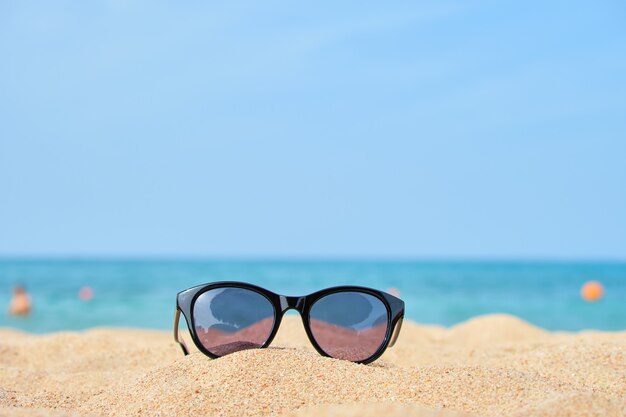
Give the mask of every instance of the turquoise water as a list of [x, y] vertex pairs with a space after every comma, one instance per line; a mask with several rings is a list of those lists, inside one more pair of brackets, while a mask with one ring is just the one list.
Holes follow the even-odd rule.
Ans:
[[[8, 326], [38, 332], [105, 326], [138, 327], [170, 329], [174, 310], [175, 296], [178, 291], [200, 283], [222, 280], [239, 280], [254, 283], [285, 295], [301, 295], [326, 287], [344, 284], [354, 284], [383, 289], [394, 287], [400, 290], [406, 305], [406, 316], [419, 322], [451, 325], [477, 315], [502, 312], [517, 315], [530, 322], [549, 329], [568, 330], [593, 329], [626, 330], [626, 263], [572, 263], [442, 262], [289, 261], [159, 261], [137, 260], [116, 261], [92, 260], [6, 260], [0, 260], [0, 308], [6, 310], [12, 286], [17, 283], [26, 284], [36, 308], [31, 316], [23, 319], [9, 317], [4, 311], [0, 315], [0, 327]], [[597, 303], [587, 303], [580, 300], [579, 289], [584, 282], [591, 279], [602, 281], [606, 290], [605, 298]], [[87, 285], [94, 289], [96, 298], [87, 303], [80, 301], [77, 295], [80, 288]]]

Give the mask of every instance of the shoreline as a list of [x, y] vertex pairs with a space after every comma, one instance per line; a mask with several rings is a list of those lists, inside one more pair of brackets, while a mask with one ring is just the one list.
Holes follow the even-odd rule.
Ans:
[[[419, 322], [405, 317], [404, 324], [409, 323], [423, 329], [427, 329], [449, 331], [456, 331], [456, 329], [465, 327], [476, 321], [481, 321], [484, 319], [494, 322], [503, 321], [517, 322], [527, 329], [533, 329], [542, 331], [547, 334], [558, 335], [604, 334], [610, 335], [626, 333], [626, 329], [610, 330], [591, 328], [586, 328], [578, 330], [556, 329], [549, 329], [530, 322], [520, 317], [507, 313], [499, 313], [497, 312], [477, 315], [470, 318], [451, 325]], [[3, 332], [12, 333], [16, 333], [34, 336], [48, 336], [56, 334], [72, 333], [79, 334], [95, 331], [145, 332], [170, 335], [173, 330], [169, 328], [132, 326], [98, 325], [80, 329], [67, 329], [44, 331], [29, 331], [16, 326], [2, 325], [0, 328], [0, 336]], [[285, 319], [292, 320], [294, 316], [300, 324], [301, 319], [297, 314], [285, 315]], [[12, 317], [12, 320], [29, 320], [33, 319], [32, 317], [18, 318]], [[185, 323], [181, 322], [181, 331], [186, 332], [188, 331]]]

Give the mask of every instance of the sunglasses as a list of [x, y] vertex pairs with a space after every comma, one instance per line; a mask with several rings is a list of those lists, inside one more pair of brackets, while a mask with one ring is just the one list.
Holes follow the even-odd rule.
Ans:
[[356, 286], [342, 286], [325, 289], [302, 297], [280, 295], [254, 285], [238, 282], [217, 282], [192, 287], [177, 294], [174, 327], [174, 339], [180, 344], [185, 355], [189, 352], [179, 333], [178, 324], [182, 312], [194, 343], [199, 350], [211, 358], [216, 358], [241, 350], [268, 347], [275, 336], [286, 311], [293, 309], [300, 313], [307, 336], [316, 350], [324, 356], [366, 364], [378, 359], [387, 348], [394, 345], [399, 334], [404, 314], [404, 302], [398, 298], [382, 291]]

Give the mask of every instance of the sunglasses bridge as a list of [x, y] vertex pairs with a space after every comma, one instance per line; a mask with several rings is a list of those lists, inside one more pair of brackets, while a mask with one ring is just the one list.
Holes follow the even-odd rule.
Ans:
[[281, 313], [285, 313], [287, 311], [292, 309], [298, 311], [301, 315], [304, 310], [305, 301], [306, 297], [288, 296], [284, 296], [280, 295], [280, 301]]

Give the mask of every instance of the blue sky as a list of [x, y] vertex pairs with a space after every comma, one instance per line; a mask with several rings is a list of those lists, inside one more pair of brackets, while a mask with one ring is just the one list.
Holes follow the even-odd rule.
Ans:
[[588, 2], [341, 2], [220, 2], [100, 1], [30, 2], [1, 0], [0, 13], [0, 255], [101, 256], [219, 256], [626, 259], [626, 7], [622, 1]]

